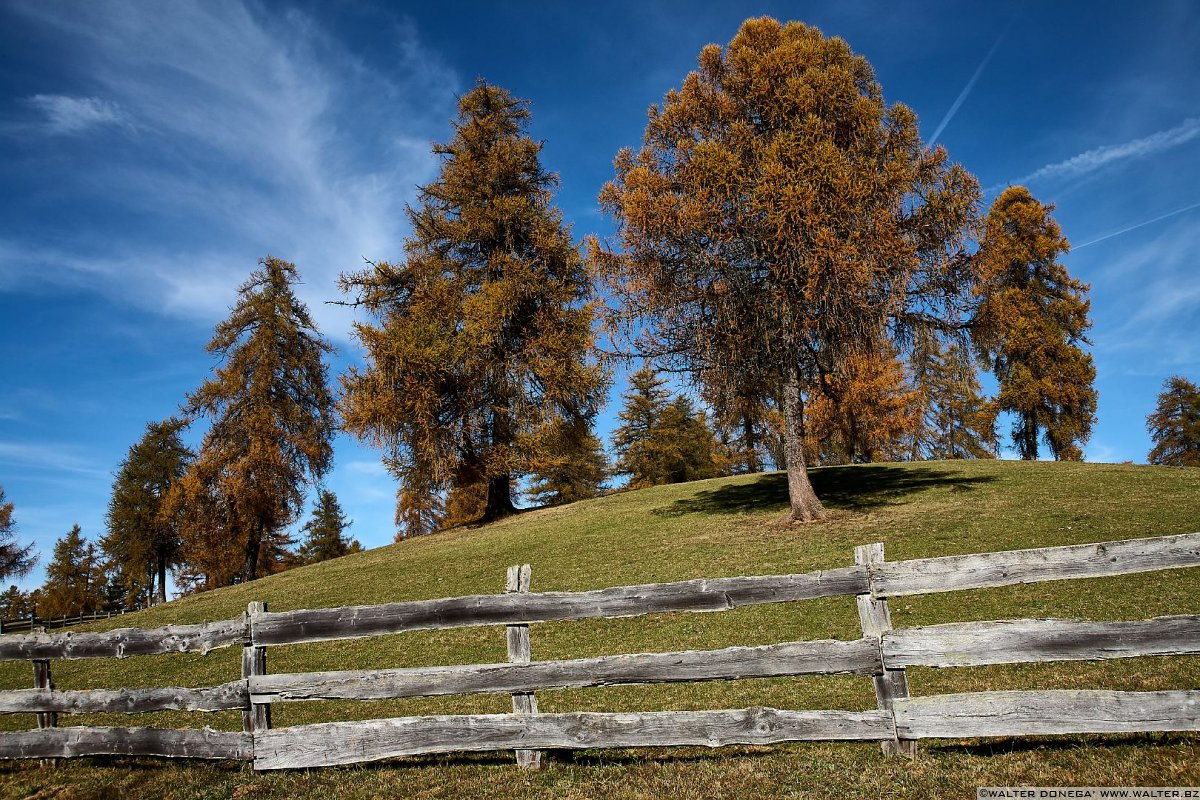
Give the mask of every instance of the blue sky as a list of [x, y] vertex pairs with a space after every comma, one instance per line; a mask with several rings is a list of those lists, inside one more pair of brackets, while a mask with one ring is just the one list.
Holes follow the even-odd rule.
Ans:
[[[765, 14], [804, 21], [845, 39], [874, 65], [887, 100], [905, 102], [918, 113], [923, 133], [977, 175], [990, 200], [1007, 184], [1024, 183], [1049, 203], [1075, 249], [1064, 260], [1071, 272], [1091, 284], [1100, 420], [1085, 451], [1090, 461], [1143, 461], [1150, 446], [1143, 424], [1164, 378], [1176, 373], [1200, 380], [1200, 5], [1190, 0], [1129, 2], [625, 2], [289, 3], [201, 0], [78, 3], [0, 0], [0, 483], [15, 506], [20, 537], [45, 551], [77, 521], [89, 537], [100, 536], [113, 473], [147, 422], [171, 415], [214, 365], [203, 347], [258, 258], [270, 254], [295, 262], [306, 282], [299, 292], [338, 351], [334, 374], [360, 359], [349, 333], [352, 312], [336, 305], [335, 276], [370, 259], [398, 259], [407, 230], [403, 208], [437, 169], [428, 144], [447, 138], [456, 98], [480, 76], [532, 101], [532, 135], [545, 141], [544, 163], [562, 177], [558, 202], [577, 236], [612, 232], [595, 203], [618, 148], [639, 142], [647, 108], [682, 81], [704, 43], [729, 41], [744, 18]], [[394, 486], [374, 453], [342, 437], [329, 483], [355, 522], [352, 533], [370, 547], [391, 541]], [[611, 431], [615, 401], [600, 421], [600, 434]], [[40, 584], [45, 561], [23, 586]]]

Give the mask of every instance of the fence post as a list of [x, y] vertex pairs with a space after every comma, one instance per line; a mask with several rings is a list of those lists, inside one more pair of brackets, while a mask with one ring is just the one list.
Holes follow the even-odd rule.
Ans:
[[[53, 690], [50, 662], [48, 659], [32, 659], [34, 688], [49, 691]], [[57, 712], [37, 712], [38, 729], [43, 729], [57, 727]], [[56, 764], [56, 759], [42, 759], [39, 763], [43, 766], [52, 766]]]
[[[869, 593], [856, 595], [857, 605], [862, 632], [865, 637], [877, 638], [892, 629], [888, 605], [886, 599], [875, 599]], [[878, 709], [892, 713], [894, 700], [908, 698], [909, 692], [905, 669], [891, 669], [884, 663], [884, 673], [873, 677]], [[869, 567], [885, 561], [883, 542], [855, 547], [855, 564]], [[884, 755], [902, 754], [915, 757], [917, 746], [916, 740], [897, 739], [881, 742]]]
[[[529, 625], [507, 625], [506, 632], [508, 661], [514, 663], [529, 663], [531, 659], [531, 647]], [[530, 592], [531, 574], [531, 565], [525, 564], [518, 566], [510, 566], [507, 571], [506, 592], [517, 592], [526, 593]], [[513, 709], [515, 714], [534, 714], [538, 712], [536, 696], [533, 692], [516, 692], [512, 694]], [[516, 754], [516, 762], [519, 767], [527, 769], [539, 769], [541, 765], [542, 753], [536, 750], [525, 750], [517, 749]]]
[[[252, 614], [266, 612], [267, 603], [254, 601], [248, 604], [246, 616], [247, 643], [243, 650], [242, 663], [242, 678], [246, 679], [267, 674], [266, 657], [266, 648], [254, 646], [254, 632], [252, 622]], [[270, 704], [250, 704], [243, 712], [243, 731], [252, 734], [270, 729], [271, 723]]]

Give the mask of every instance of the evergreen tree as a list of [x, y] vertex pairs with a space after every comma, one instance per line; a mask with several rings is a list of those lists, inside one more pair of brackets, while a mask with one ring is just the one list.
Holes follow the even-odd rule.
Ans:
[[690, 400], [682, 396], [673, 397], [664, 387], [665, 383], [649, 365], [630, 376], [630, 387], [623, 399], [623, 409], [618, 415], [622, 424], [614, 431], [613, 442], [618, 458], [615, 469], [617, 473], [629, 475], [629, 489], [709, 478], [725, 474], [728, 463], [704, 414], [695, 410]]
[[305, 537], [300, 549], [300, 559], [305, 565], [339, 557], [362, 550], [361, 544], [356, 540], [347, 538], [344, 533], [352, 523], [343, 513], [336, 496], [333, 492], [322, 489], [314, 506], [312, 518], [301, 528]]
[[955, 341], [945, 344], [932, 337], [914, 355], [914, 383], [922, 399], [922, 412], [919, 426], [911, 440], [911, 458], [915, 460], [972, 459], [996, 458], [997, 447], [995, 407], [983, 396], [975, 368], [965, 347]]
[[985, 235], [977, 257], [983, 277], [982, 300], [975, 323], [975, 344], [999, 380], [998, 409], [1014, 413], [1013, 440], [1023, 460], [1038, 458], [1039, 432], [1056, 460], [1079, 460], [1096, 418], [1097, 393], [1093, 386], [1096, 373], [1092, 358], [1080, 345], [1090, 344], [1084, 333], [1090, 328], [1088, 286], [1071, 277], [1058, 259], [1070, 246], [1051, 214], [1052, 208], [1035, 200], [1024, 186], [1009, 187], [997, 198], [988, 215]]
[[102, 608], [105, 597], [105, 577], [102, 562], [94, 545], [82, 537], [80, 525], [74, 525], [70, 532], [55, 543], [51, 562], [48, 566], [46, 581], [41, 590], [42, 598], [37, 611], [39, 615], [49, 618], [80, 615], [94, 612]]
[[229, 318], [219, 324], [207, 349], [222, 359], [213, 376], [187, 398], [186, 413], [208, 417], [212, 421], [198, 454], [172, 494], [182, 517], [183, 556], [188, 568], [180, 573], [191, 588], [209, 588], [252, 579], [292, 563], [284, 528], [295, 520], [302, 509], [305, 487], [317, 484], [331, 466], [335, 415], [323, 357], [333, 349], [322, 339], [308, 311], [291, 290], [300, 278], [293, 264], [268, 256], [239, 289], [239, 296]]
[[542, 145], [528, 137], [529, 105], [482, 81], [461, 98], [452, 140], [433, 149], [442, 160], [439, 178], [420, 190], [418, 206], [407, 211], [413, 232], [405, 245], [404, 263], [376, 263], [364, 271], [342, 277], [341, 286], [376, 322], [356, 324], [356, 335], [366, 351], [367, 368], [343, 375], [344, 428], [384, 451], [384, 463], [402, 485], [396, 520], [411, 527], [402, 534], [423, 532], [441, 516], [435, 509], [447, 492], [484, 497], [480, 509], [466, 502], [460, 508], [485, 520], [513, 513], [513, 483], [536, 465], [545, 427], [590, 420], [603, 396], [605, 376], [593, 359], [592, 307], [584, 303], [590, 286], [580, 254], [551, 199], [558, 180], [539, 162]]
[[10, 620], [28, 617], [33, 613], [34, 607], [30, 594], [22, 591], [15, 585], [11, 585], [0, 596], [0, 619]]
[[1158, 465], [1200, 467], [1200, 387], [1181, 376], [1173, 376], [1164, 382], [1163, 392], [1158, 396], [1156, 408], [1147, 418], [1147, 427], [1154, 445], [1148, 456], [1149, 463]]
[[809, 521], [825, 515], [805, 472], [805, 395], [814, 391], [820, 375], [837, 373], [841, 361], [892, 331], [902, 343], [911, 328], [959, 325], [975, 276], [964, 254], [979, 195], [978, 183], [940, 148], [924, 147], [913, 112], [900, 104], [887, 106], [869, 63], [839, 38], [826, 38], [814, 27], [762, 18], [746, 21], [727, 48], [709, 44], [700, 53], [699, 68], [651, 110], [641, 149], [619, 152], [615, 178], [601, 193], [602, 206], [617, 218], [620, 253], [591, 241], [590, 256], [609, 290], [622, 301], [621, 318], [638, 337], [639, 348], [695, 375], [710, 371], [769, 376], [772, 393], [781, 400], [792, 519]]
[[164, 503], [168, 493], [185, 472], [194, 454], [183, 444], [181, 433], [186, 424], [183, 420], [171, 418], [164, 421], [149, 423], [141, 440], [131, 447], [116, 476], [106, 518], [107, 534], [101, 537], [100, 545], [122, 584], [135, 602], [166, 601], [166, 571], [178, 565], [182, 548], [176, 515], [169, 513]]
[[13, 514], [15, 506], [12, 502], [6, 502], [5, 490], [0, 485], [0, 581], [13, 577], [21, 577], [29, 573], [37, 562], [38, 558], [33, 552], [33, 542], [22, 548], [15, 539], [16, 525]]
[[601, 442], [584, 424], [563, 422], [547, 432], [548, 440], [540, 449], [544, 455], [536, 463], [531, 473], [531, 483], [526, 495], [534, 502], [543, 505], [570, 503], [599, 496], [604, 490], [609, 474], [609, 465]]

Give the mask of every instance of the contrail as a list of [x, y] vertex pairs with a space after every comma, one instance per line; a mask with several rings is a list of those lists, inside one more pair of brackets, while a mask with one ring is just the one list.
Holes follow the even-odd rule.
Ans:
[[1014, 14], [961, 92], [956, 99], [934, 132], [928, 140], [930, 144], [936, 143], [941, 134], [960, 108], [1003, 41], [1016, 18]]
[[1097, 238], [1088, 241], [1082, 244], [1073, 246], [1071, 249], [1076, 250], [1092, 245], [1137, 229], [1200, 207], [1200, 201], [1190, 205], [1167, 213], [1159, 216], [1107, 234]]

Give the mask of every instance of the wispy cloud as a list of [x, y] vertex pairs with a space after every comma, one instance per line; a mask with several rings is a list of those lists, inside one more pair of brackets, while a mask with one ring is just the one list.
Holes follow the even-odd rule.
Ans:
[[55, 473], [68, 473], [88, 478], [110, 478], [109, 471], [100, 467], [92, 460], [80, 454], [75, 447], [42, 443], [30, 444], [11, 442], [0, 442], [0, 464], [10, 467], [19, 467], [23, 469], [49, 470]]
[[974, 88], [989, 63], [1006, 37], [1016, 18], [1015, 14], [999, 35], [977, 68], [928, 140], [931, 144], [936, 143], [944, 130], [957, 113]]
[[45, 127], [51, 134], [75, 134], [95, 127], [116, 124], [127, 124], [127, 119], [117, 104], [97, 97], [75, 97], [63, 95], [51, 95], [39, 94], [28, 98], [29, 104], [43, 113], [45, 117]]
[[1098, 147], [1062, 161], [1044, 166], [1012, 182], [1016, 184], [1024, 184], [1034, 181], [1046, 179], [1077, 178], [1116, 163], [1145, 157], [1177, 147], [1200, 137], [1200, 118], [1189, 118], [1177, 126], [1145, 137], [1120, 144]]
[[0, 288], [30, 281], [80, 284], [163, 312], [212, 320], [227, 310], [236, 288], [261, 256], [272, 254], [295, 262], [306, 280], [299, 293], [328, 335], [346, 336], [350, 312], [324, 303], [336, 297], [336, 274], [360, 266], [362, 257], [394, 258], [407, 227], [402, 207], [437, 168], [427, 142], [444, 137], [460, 82], [401, 19], [390, 20], [397, 42], [386, 73], [376, 70], [298, 11], [267, 14], [251, 2], [213, 3], [183, 0], [166, 8], [138, 3], [84, 4], [67, 13], [52, 4], [19, 5], [16, 10], [71, 48], [73, 79], [94, 87], [87, 98], [45, 94], [29, 101], [63, 134], [136, 119], [137, 147], [81, 155], [82, 163], [59, 157], [62, 173], [45, 177], [61, 183], [60, 195], [82, 198], [80, 206], [63, 209], [60, 231], [0, 243]]

